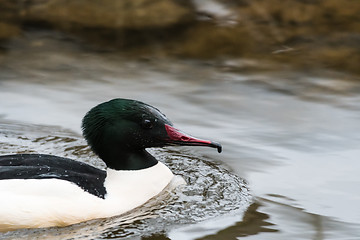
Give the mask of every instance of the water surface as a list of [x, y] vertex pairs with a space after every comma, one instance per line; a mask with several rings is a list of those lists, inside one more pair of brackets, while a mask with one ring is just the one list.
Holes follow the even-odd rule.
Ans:
[[265, 71], [246, 71], [231, 68], [231, 63], [211, 64], [203, 62], [145, 58], [141, 59], [124, 59], [113, 53], [88, 51], [68, 40], [37, 33], [28, 37], [30, 41], [15, 40], [9, 43], [7, 53], [1, 57], [0, 74], [0, 153], [32, 152], [47, 153], [74, 158], [102, 167], [81, 138], [80, 126], [81, 118], [92, 106], [115, 97], [138, 99], [157, 107], [169, 117], [177, 127], [195, 136], [217, 140], [223, 144], [224, 150], [220, 156], [214, 149], [200, 148], [170, 148], [163, 150], [152, 150], [156, 156], [170, 166], [172, 170], [185, 178], [190, 186], [183, 192], [176, 192], [168, 198], [164, 199], [162, 207], [148, 206], [131, 216], [91, 222], [60, 229], [22, 230], [10, 233], [1, 234], [0, 238], [41, 237], [87, 239], [98, 238], [165, 239], [237, 239], [243, 237], [250, 239], [356, 239], [360, 236], [360, 212], [356, 204], [360, 201], [359, 150], [360, 139], [359, 82], [346, 80], [352, 78], [342, 74], [325, 72], [312, 73]]

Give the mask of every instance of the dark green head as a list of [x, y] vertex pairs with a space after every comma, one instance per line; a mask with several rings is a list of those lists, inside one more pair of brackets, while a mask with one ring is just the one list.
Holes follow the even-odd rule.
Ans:
[[106, 163], [108, 167], [115, 169], [140, 169], [152, 166], [158, 162], [144, 150], [145, 148], [156, 147], [162, 147], [168, 145], [197, 145], [215, 147], [221, 150], [221, 145], [208, 141], [197, 139], [184, 134], [172, 127], [172, 123], [157, 109], [147, 104], [138, 101], [126, 99], [114, 99], [107, 102], [102, 103], [91, 109], [84, 117], [82, 123], [83, 135], [94, 152]]

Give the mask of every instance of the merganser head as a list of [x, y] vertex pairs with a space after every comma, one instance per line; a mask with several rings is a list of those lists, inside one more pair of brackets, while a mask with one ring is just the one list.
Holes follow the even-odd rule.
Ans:
[[82, 124], [83, 134], [92, 150], [110, 167], [116, 169], [139, 169], [151, 166], [156, 160], [151, 160], [151, 155], [146, 153], [145, 148], [158, 147], [173, 145], [205, 146], [217, 148], [220, 153], [222, 149], [220, 144], [215, 142], [199, 139], [186, 134], [173, 127], [169, 119], [157, 109], [147, 104], [138, 101], [126, 99], [114, 99], [107, 102], [101, 103], [90, 110], [83, 119]]

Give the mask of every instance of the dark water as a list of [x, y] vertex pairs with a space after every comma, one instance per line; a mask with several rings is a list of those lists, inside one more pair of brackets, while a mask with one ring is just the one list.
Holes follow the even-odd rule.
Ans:
[[86, 50], [69, 40], [34, 34], [28, 37], [28, 43], [17, 40], [7, 43], [8, 50], [0, 58], [0, 153], [29, 152], [49, 153], [74, 158], [102, 167], [80, 137], [80, 122], [82, 117], [92, 106], [115, 97], [130, 98], [141, 100], [157, 107], [169, 117], [177, 127], [195, 136], [217, 140], [223, 144], [224, 150], [221, 155], [212, 149], [198, 148], [170, 148], [162, 150], [152, 150], [157, 157], [186, 179], [188, 186], [182, 191], [176, 191], [160, 201], [164, 204], [150, 204], [136, 211], [133, 215], [104, 220], [99, 220], [59, 229], [23, 230], [0, 234], [0, 239], [32, 238], [67, 239], [115, 239], [119, 238], [142, 239], [236, 239], [244, 237], [248, 239], [360, 239], [360, 211], [357, 205], [360, 199], [359, 176], [360, 114], [359, 110], [360, 82], [346, 80], [354, 77], [336, 73], [322, 72], [318, 73], [259, 71], [232, 68], [233, 61], [215, 63], [144, 58], [140, 59], [126, 59], [118, 57], [116, 53], [97, 52]]

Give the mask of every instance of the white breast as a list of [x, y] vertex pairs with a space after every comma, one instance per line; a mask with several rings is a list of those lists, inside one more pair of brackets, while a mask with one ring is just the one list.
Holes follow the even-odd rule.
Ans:
[[75, 184], [67, 181], [55, 179], [30, 179], [26, 180], [20, 179], [0, 180], [0, 231], [6, 231], [21, 228], [29, 228], [59, 226], [64, 226], [96, 218], [104, 218], [119, 215], [137, 207], [145, 203], [150, 199], [158, 194], [169, 184], [173, 177], [172, 172], [163, 164], [160, 162], [154, 166], [146, 169], [133, 171], [119, 171], [108, 169], [105, 181], [105, 185], [107, 192], [104, 200], [84, 191]]
[[170, 182], [174, 176], [170, 170], [165, 165], [160, 162], [154, 166], [146, 169], [133, 171], [134, 170], [124, 171], [118, 171], [110, 169], [107, 170], [107, 176], [105, 182], [107, 193], [105, 197], [107, 203], [106, 207], [109, 215], [113, 215], [114, 209], [116, 209], [118, 215], [143, 204], [153, 197], [160, 193]]

